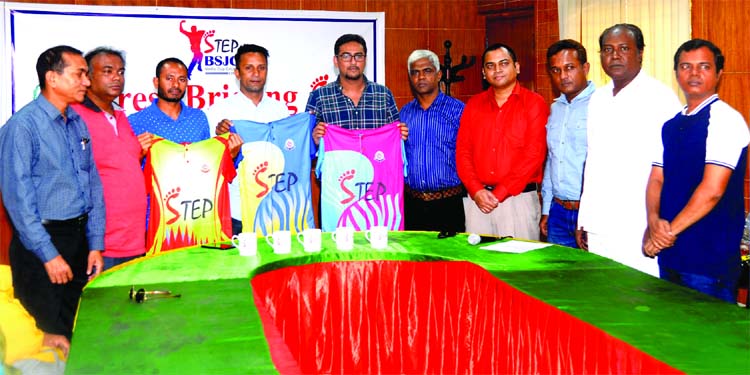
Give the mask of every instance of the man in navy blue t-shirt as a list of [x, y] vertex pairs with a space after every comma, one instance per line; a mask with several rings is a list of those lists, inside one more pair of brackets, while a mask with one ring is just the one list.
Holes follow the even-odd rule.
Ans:
[[747, 147], [750, 137], [746, 123], [740, 114], [718, 98], [717, 89], [723, 71], [724, 57], [718, 47], [706, 40], [692, 39], [679, 47], [674, 58], [674, 67], [678, 83], [687, 100], [685, 108], [672, 119], [666, 122], [662, 130], [662, 152], [655, 156], [646, 194], [648, 219], [648, 227], [644, 236], [643, 252], [650, 257], [658, 256], [660, 277], [735, 304], [740, 268], [740, 245], [744, 221], [743, 186], [747, 160]]

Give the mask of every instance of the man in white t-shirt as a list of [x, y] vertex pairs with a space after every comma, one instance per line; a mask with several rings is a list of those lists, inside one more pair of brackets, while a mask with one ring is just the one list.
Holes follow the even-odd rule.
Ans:
[[747, 164], [747, 149], [750, 138], [747, 125], [741, 114], [719, 99], [717, 91], [724, 65], [724, 57], [720, 49], [708, 40], [693, 39], [682, 44], [675, 54], [674, 65], [677, 81], [687, 100], [685, 108], [664, 125], [661, 138], [663, 146], [655, 156], [647, 191], [648, 229], [644, 237], [643, 253], [653, 257], [657, 255], [661, 278], [735, 304], [741, 265], [740, 244], [743, 232], [745, 171]]
[[[228, 132], [233, 120], [246, 120], [258, 122], [271, 122], [288, 117], [289, 111], [285, 104], [266, 95], [265, 86], [267, 76], [269, 52], [266, 48], [253, 44], [245, 44], [239, 47], [235, 55], [235, 76], [239, 82], [240, 92], [211, 106], [207, 111], [208, 122], [216, 125], [216, 135]], [[229, 186], [233, 234], [237, 234], [242, 231], [241, 212], [241, 203], [239, 182], [236, 178]]]

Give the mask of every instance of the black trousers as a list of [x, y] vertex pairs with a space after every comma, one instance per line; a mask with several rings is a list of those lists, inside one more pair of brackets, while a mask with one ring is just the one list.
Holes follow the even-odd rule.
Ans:
[[38, 328], [47, 333], [58, 334], [71, 338], [74, 319], [82, 290], [88, 279], [86, 272], [89, 251], [86, 236], [86, 219], [76, 222], [70, 222], [47, 224], [45, 228], [51, 237], [52, 242], [60, 254], [70, 267], [74, 275], [72, 280], [65, 284], [53, 284], [50, 280], [43, 263], [37, 256], [23, 246], [15, 231], [9, 247], [9, 255], [15, 295], [26, 309], [35, 319]]
[[465, 232], [465, 217], [463, 205], [463, 198], [466, 194], [460, 194], [450, 197], [428, 201], [415, 198], [405, 193], [404, 197], [405, 221], [405, 230], [430, 231]]

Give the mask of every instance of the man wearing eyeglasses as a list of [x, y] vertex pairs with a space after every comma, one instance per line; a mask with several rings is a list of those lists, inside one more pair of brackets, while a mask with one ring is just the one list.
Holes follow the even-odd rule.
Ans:
[[467, 103], [461, 118], [457, 139], [456, 160], [459, 175], [470, 196], [464, 200], [466, 220], [466, 230], [470, 232], [539, 240], [541, 209], [537, 192], [543, 176], [542, 171], [546, 153], [546, 124], [550, 109], [540, 95], [522, 87], [516, 80], [521, 68], [512, 47], [498, 43], [488, 47], [483, 54], [482, 73], [490, 87], [485, 91], [472, 97]]
[[[375, 129], [399, 120], [399, 113], [393, 96], [390, 90], [385, 86], [368, 80], [364, 73], [367, 57], [367, 46], [363, 37], [355, 34], [344, 34], [337, 39], [334, 45], [334, 53], [333, 62], [340, 73], [336, 80], [315, 90], [310, 94], [305, 110], [316, 115], [316, 125], [312, 132], [313, 141], [316, 146], [320, 144], [320, 140], [326, 134], [327, 124], [333, 124], [345, 129]], [[408, 135], [408, 129], [405, 123], [400, 123], [401, 138], [405, 140]], [[313, 202], [318, 201], [318, 191], [317, 184], [313, 183]], [[320, 210], [316, 215], [322, 221]]]
[[645, 44], [641, 30], [633, 24], [617, 24], [603, 31], [599, 39], [601, 65], [612, 81], [595, 91], [590, 100], [587, 127], [588, 141], [583, 190], [579, 210], [577, 238], [581, 247], [597, 254], [658, 277], [658, 267], [656, 261], [645, 256], [640, 248], [647, 221], [645, 199], [646, 186], [651, 168], [651, 159], [659, 141], [662, 124], [680, 110], [681, 106], [674, 91], [644, 72], [641, 68]]
[[[367, 56], [367, 47], [364, 38], [355, 34], [344, 34], [335, 41], [333, 62], [340, 72], [336, 81], [330, 83], [314, 91], [310, 94], [306, 108], [306, 112], [315, 113], [317, 118], [317, 124], [313, 131], [313, 138], [316, 145], [320, 143], [320, 138], [325, 134], [326, 124], [334, 124], [346, 129], [373, 129], [399, 120], [399, 113], [391, 91], [385, 86], [369, 81], [364, 74]], [[401, 128], [402, 138], [406, 139], [408, 132], [406, 125], [402, 124]]]

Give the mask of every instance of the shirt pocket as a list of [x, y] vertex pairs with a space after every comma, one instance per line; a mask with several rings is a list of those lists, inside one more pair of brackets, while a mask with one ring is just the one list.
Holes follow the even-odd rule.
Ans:
[[81, 171], [85, 172], [89, 172], [92, 165], [93, 155], [92, 150], [92, 146], [91, 135], [87, 132], [85, 132], [78, 128], [77, 134], [79, 134], [74, 138], [78, 145], [74, 145], [74, 153], [78, 167]]
[[587, 150], [587, 122], [586, 118], [582, 118], [575, 121], [569, 132], [569, 138], [567, 141], [572, 145], [575, 150], [577, 154], [582, 155], [581, 154], [585, 155]]
[[92, 157], [91, 145], [90, 141], [88, 142], [81, 141], [86, 144], [80, 148], [78, 154], [78, 162], [80, 170], [85, 172], [89, 172], [91, 168], [92, 163], [91, 163], [93, 156]]

